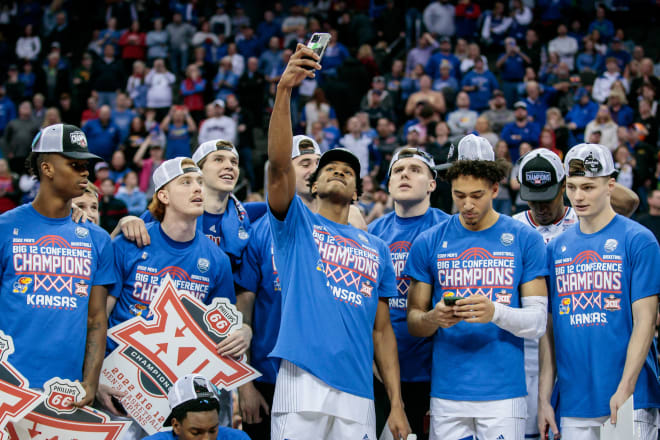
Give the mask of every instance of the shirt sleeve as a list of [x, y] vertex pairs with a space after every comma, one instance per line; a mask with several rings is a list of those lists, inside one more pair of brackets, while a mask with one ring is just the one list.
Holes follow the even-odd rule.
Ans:
[[523, 270], [520, 285], [533, 280], [536, 278], [548, 275], [548, 258], [547, 250], [542, 237], [536, 230], [526, 228], [521, 235], [521, 239], [525, 240], [523, 244], [523, 253], [522, 264]]
[[415, 239], [409, 253], [407, 261], [404, 270], [404, 276], [407, 276], [419, 281], [432, 285], [434, 284], [434, 275], [429, 264], [430, 259], [429, 255], [432, 255], [431, 248], [431, 236], [427, 231]]
[[649, 296], [660, 294], [660, 271], [657, 270], [660, 266], [660, 249], [657, 242], [650, 232], [646, 230], [636, 236], [634, 242], [630, 248], [632, 249], [631, 262], [630, 287], [631, 303]]
[[261, 279], [261, 266], [259, 263], [259, 255], [258, 251], [257, 240], [261, 238], [254, 230], [250, 237], [248, 244], [244, 253], [242, 261], [235, 275], [235, 283], [246, 290], [256, 293]]
[[97, 256], [98, 260], [92, 282], [92, 286], [103, 285], [110, 285], [117, 284], [119, 281], [117, 274], [115, 270], [107, 270], [107, 268], [114, 269], [114, 262], [115, 260], [113, 246], [109, 235], [105, 231], [97, 233], [101, 236], [96, 241], [98, 244], [98, 251]]
[[298, 195], [295, 194], [289, 205], [285, 218], [279, 221], [272, 212], [269, 204], [268, 207], [268, 212], [271, 228], [273, 240], [278, 248], [286, 245], [287, 241], [293, 241], [296, 231], [308, 231], [312, 228], [307, 228], [303, 225], [306, 219], [306, 208]]
[[213, 284], [207, 296], [204, 300], [205, 304], [210, 304], [215, 297], [228, 298], [232, 304], [236, 304], [236, 298], [234, 286], [234, 282], [231, 267], [231, 263], [228, 256], [221, 250], [213, 245], [213, 249], [217, 252], [217, 256], [216, 261], [219, 267], [216, 272], [216, 276], [213, 280]]
[[112, 241], [113, 254], [114, 254], [112, 267], [117, 277], [117, 281], [109, 290], [108, 294], [116, 298], [120, 296], [123, 289], [124, 280], [127, 278], [126, 273], [126, 268], [124, 262], [124, 258], [126, 251], [123, 245], [127, 242], [123, 236], [119, 236]]
[[390, 252], [384, 242], [380, 248], [380, 255], [383, 273], [380, 281], [378, 290], [379, 298], [383, 298], [394, 297], [398, 295], [396, 283], [396, 278], [393, 266], [392, 264]]

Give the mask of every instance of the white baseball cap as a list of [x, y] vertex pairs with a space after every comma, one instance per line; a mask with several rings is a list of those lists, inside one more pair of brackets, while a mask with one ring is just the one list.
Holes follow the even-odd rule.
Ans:
[[182, 161], [190, 158], [182, 157], [179, 157], [163, 162], [155, 171], [152, 178], [156, 192], [161, 189], [161, 188], [174, 179], [184, 174], [191, 172], [202, 174], [201, 170], [197, 166], [189, 165], [184, 168], [182, 165]]
[[493, 147], [487, 139], [473, 134], [468, 134], [460, 140], [457, 149], [457, 160], [481, 160], [494, 161], [495, 159]]
[[[614, 164], [612, 155], [609, 149], [603, 145], [597, 144], [582, 143], [571, 148], [566, 155], [564, 162], [566, 174], [570, 176], [599, 177], [611, 177], [616, 171]], [[569, 166], [572, 161], [581, 161], [584, 167], [584, 172], [574, 173], [569, 173]]]
[[216, 139], [214, 140], [206, 141], [199, 145], [192, 156], [192, 160], [198, 165], [207, 155], [213, 152], [221, 150], [228, 151], [232, 152], [238, 160], [239, 155], [237, 150], [234, 145], [230, 142], [222, 139]]
[[173, 411], [177, 408], [189, 402], [200, 400], [215, 400], [219, 402], [218, 392], [215, 386], [206, 378], [198, 374], [188, 374], [178, 379], [168, 392], [168, 402], [171, 410], [170, 414], [164, 422], [164, 426], [171, 426], [171, 422], [173, 417]]
[[432, 173], [435, 178], [437, 176], [436, 167], [434, 159], [429, 153], [418, 148], [404, 147], [397, 150], [391, 159], [388, 171], [388, 178], [391, 174], [392, 168], [396, 161], [407, 158], [413, 158], [417, 159], [421, 161], [428, 166]]
[[565, 175], [563, 165], [558, 155], [547, 149], [543, 148], [537, 148], [524, 155], [519, 161], [519, 165], [517, 178], [521, 185], [520, 196], [523, 201], [547, 201], [555, 199], [561, 188]]
[[[315, 154], [320, 156], [321, 152], [320, 148], [318, 144], [313, 138], [303, 135], [297, 135], [293, 137], [292, 144], [292, 149], [291, 160], [299, 156], [307, 154]], [[302, 143], [302, 149], [300, 148]]]

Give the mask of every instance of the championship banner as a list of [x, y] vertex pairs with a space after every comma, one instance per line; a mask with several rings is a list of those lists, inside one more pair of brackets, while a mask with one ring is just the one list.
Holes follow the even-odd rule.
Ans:
[[44, 383], [43, 401], [31, 412], [19, 421], [7, 424], [6, 430], [10, 440], [51, 440], [64, 439], [91, 440], [117, 440], [123, 431], [129, 427], [130, 422], [120, 421], [112, 421], [109, 416], [88, 406], [80, 408], [74, 407], [72, 403], [84, 397], [85, 391], [80, 383], [55, 377]]
[[24, 377], [8, 363], [8, 358], [14, 351], [13, 339], [0, 330], [0, 440], [8, 438], [4, 428], [9, 422], [21, 420], [23, 418], [43, 400], [43, 396], [38, 392], [30, 390], [28, 380]]
[[160, 431], [164, 421], [170, 412], [167, 396], [169, 389], [180, 376], [193, 373], [201, 374], [218, 387], [231, 390], [262, 375], [243, 360], [217, 356], [216, 346], [231, 333], [242, 326], [242, 314], [225, 298], [217, 298], [208, 306], [192, 296], [178, 292], [171, 278], [167, 276], [162, 282], [156, 296], [151, 302], [149, 316], [153, 315], [153, 319], [148, 321], [138, 316], [111, 328], [107, 334], [118, 343], [118, 347], [105, 359], [100, 378], [100, 383], [127, 394], [120, 401], [127, 413], [150, 435]]

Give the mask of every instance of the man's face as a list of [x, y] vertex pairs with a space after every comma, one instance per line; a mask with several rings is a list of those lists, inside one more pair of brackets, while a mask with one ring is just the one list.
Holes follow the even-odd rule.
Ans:
[[176, 419], [172, 420], [173, 433], [181, 440], [215, 440], [218, 434], [219, 421], [217, 411], [213, 411], [192, 412], [188, 412], [186, 417], [181, 423]]
[[549, 225], [561, 218], [564, 212], [564, 208], [563, 199], [564, 189], [562, 188], [554, 199], [549, 201], [529, 201], [528, 204], [532, 213], [533, 219], [539, 224], [544, 226]]
[[386, 137], [390, 135], [390, 125], [388, 120], [384, 119], [379, 119], [377, 123], [377, 127], [376, 129], [378, 133], [378, 135], [382, 137]]
[[524, 108], [520, 107], [515, 109], [514, 113], [516, 120], [521, 121], [523, 121], [527, 119], [527, 110]]
[[595, 178], [577, 176], [567, 177], [566, 193], [578, 217], [583, 218], [592, 218], [601, 213], [610, 202], [609, 196], [614, 185], [614, 179], [601, 177]]
[[99, 120], [104, 123], [108, 122], [111, 116], [111, 111], [109, 107], [104, 105], [100, 108], [99, 113]]
[[651, 208], [656, 210], [660, 210], [660, 191], [658, 190], [654, 190], [648, 198], [648, 203]]
[[[87, 160], [69, 158], [59, 154], [48, 154], [44, 164], [41, 168], [43, 174], [45, 167], [56, 194], [67, 200], [82, 195], [87, 185], [89, 173]], [[43, 183], [44, 177], [41, 178]]]
[[357, 199], [357, 180], [360, 176], [356, 176], [352, 167], [347, 163], [339, 161], [334, 161], [325, 165], [318, 174], [317, 178], [312, 187], [312, 192], [317, 194], [320, 199], [328, 199], [336, 203], [343, 203], [347, 204]]
[[239, 159], [230, 151], [222, 150], [218, 150], [207, 155], [202, 167], [202, 171], [204, 176], [204, 183], [207, 187], [217, 191], [226, 192], [232, 192], [239, 176]]
[[190, 172], [179, 176], [165, 185], [162, 189], [158, 191], [158, 196], [162, 203], [167, 204], [167, 211], [171, 212], [175, 212], [181, 215], [191, 217], [198, 217], [202, 215], [204, 211], [203, 204], [203, 176], [195, 172]]
[[83, 211], [92, 222], [98, 225], [99, 223], [99, 219], [98, 200], [94, 194], [87, 192], [80, 196], [73, 199], [72, 201], [77, 207]]
[[472, 176], [459, 176], [451, 182], [452, 186], [452, 198], [458, 209], [458, 212], [464, 225], [470, 229], [479, 230], [483, 220], [492, 208], [492, 201], [496, 196], [498, 192], [498, 184], [490, 184], [487, 180], [476, 178]]
[[113, 195], [115, 191], [115, 186], [114, 184], [111, 180], [107, 179], [101, 183], [100, 187], [101, 193], [105, 196], [111, 196]]
[[308, 185], [309, 179], [318, 166], [320, 155], [316, 154], [302, 154], [294, 159], [292, 161], [296, 178], [296, 192], [301, 195], [308, 194], [310, 190]]
[[423, 201], [429, 194], [435, 190], [436, 184], [435, 180], [431, 172], [424, 162], [413, 157], [397, 160], [392, 167], [388, 185], [388, 190], [395, 202], [415, 204]]

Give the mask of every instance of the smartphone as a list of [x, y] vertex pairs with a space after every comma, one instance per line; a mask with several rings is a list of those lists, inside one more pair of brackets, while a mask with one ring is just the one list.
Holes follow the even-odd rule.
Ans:
[[452, 294], [451, 295], [447, 295], [443, 296], [443, 300], [446, 306], [450, 306], [448, 307], [454, 306], [457, 301], [462, 298]]
[[[307, 44], [307, 47], [313, 50], [319, 57], [318, 63], [320, 64], [324, 53], [331, 38], [331, 35], [328, 33], [314, 33]], [[312, 68], [304, 67], [309, 70], [312, 70]]]

